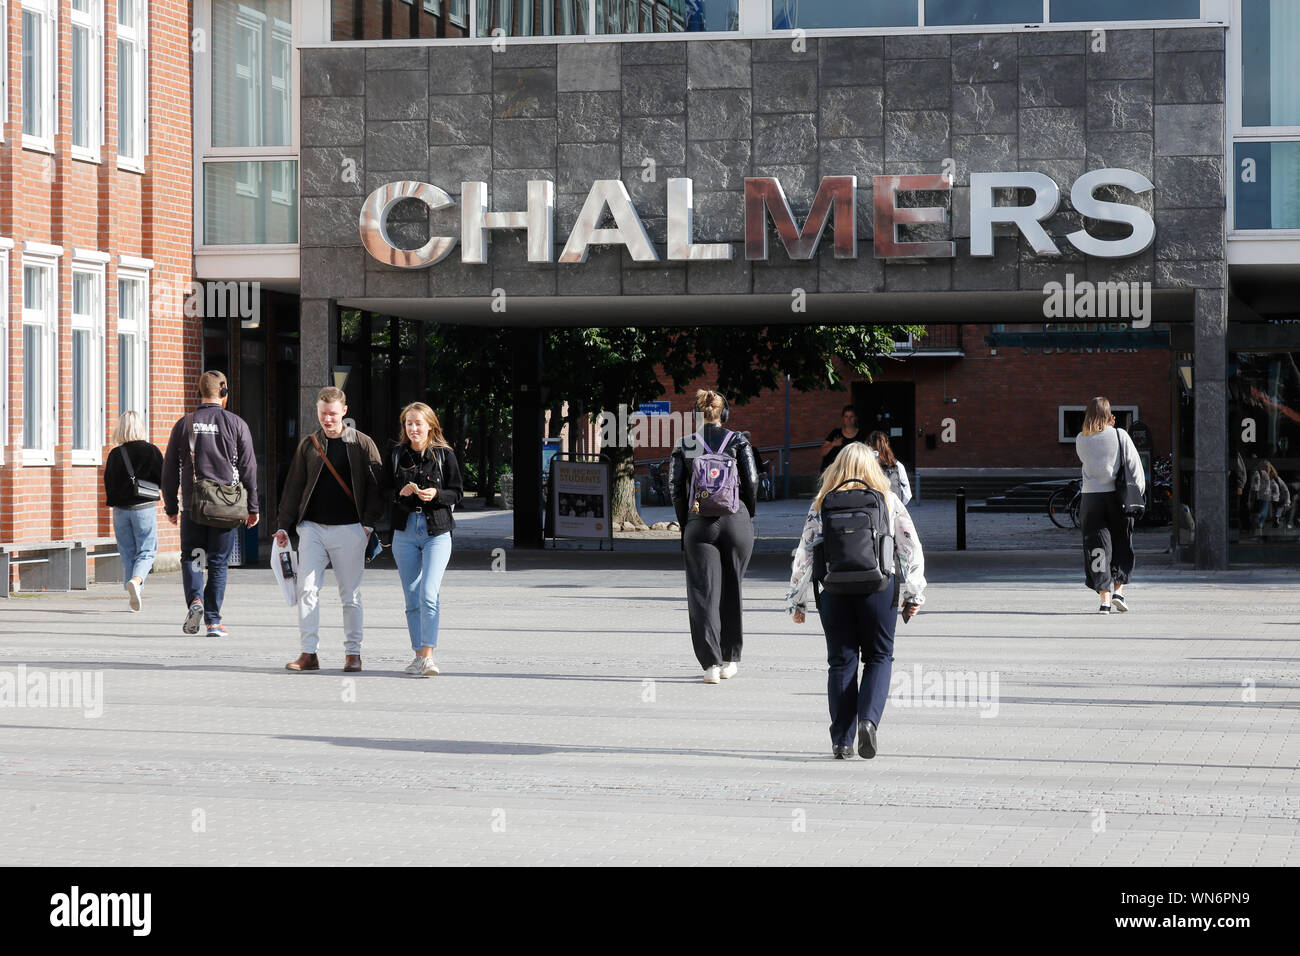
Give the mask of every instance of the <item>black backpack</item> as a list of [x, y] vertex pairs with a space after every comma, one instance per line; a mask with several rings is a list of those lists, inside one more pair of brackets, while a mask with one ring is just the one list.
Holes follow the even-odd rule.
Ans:
[[[822, 541], [814, 550], [814, 580], [827, 592], [839, 594], [877, 594], [892, 585], [895, 561], [892, 528], [886, 496], [859, 479], [848, 479], [826, 494], [822, 503]], [[841, 490], [854, 482], [865, 487]]]

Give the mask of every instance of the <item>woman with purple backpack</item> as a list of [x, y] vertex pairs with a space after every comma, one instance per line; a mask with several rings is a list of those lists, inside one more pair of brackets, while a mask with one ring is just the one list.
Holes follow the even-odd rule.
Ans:
[[713, 684], [736, 675], [742, 651], [742, 582], [754, 545], [753, 521], [759, 478], [753, 449], [745, 435], [724, 428], [730, 413], [726, 399], [715, 391], [699, 390], [696, 396], [696, 407], [704, 422], [695, 434], [685, 437], [672, 452], [670, 487], [678, 522], [682, 529], [691, 635], [695, 653], [704, 673], [703, 682]]

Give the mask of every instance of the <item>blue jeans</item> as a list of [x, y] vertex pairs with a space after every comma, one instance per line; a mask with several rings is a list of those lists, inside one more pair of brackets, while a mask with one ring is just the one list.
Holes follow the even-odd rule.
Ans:
[[[830, 733], [833, 745], [853, 745], [858, 721], [870, 721], [878, 727], [888, 697], [892, 668], [897, 609], [894, 605], [894, 588], [890, 587], [874, 595], [835, 594], [822, 592], [820, 617], [826, 639], [828, 656], [828, 700], [831, 719]], [[860, 658], [864, 665], [860, 686], [858, 671]]]
[[418, 651], [422, 648], [436, 648], [439, 623], [439, 589], [452, 552], [451, 532], [447, 532], [434, 536], [428, 534], [425, 516], [419, 511], [408, 516], [405, 529], [393, 532], [392, 549], [405, 595], [405, 612], [412, 649]]
[[124, 586], [132, 577], [138, 577], [143, 583], [152, 569], [157, 549], [157, 515], [156, 506], [137, 509], [113, 508], [113, 526], [123, 572]]
[[[184, 511], [180, 514], [182, 579], [187, 607], [200, 598], [200, 591], [205, 610], [204, 619], [207, 626], [221, 622], [221, 606], [224, 595], [228, 563], [233, 548], [236, 529], [221, 529], [196, 523], [190, 520]], [[204, 583], [203, 559], [206, 554], [206, 587]], [[195, 550], [201, 550], [204, 555], [195, 555]]]

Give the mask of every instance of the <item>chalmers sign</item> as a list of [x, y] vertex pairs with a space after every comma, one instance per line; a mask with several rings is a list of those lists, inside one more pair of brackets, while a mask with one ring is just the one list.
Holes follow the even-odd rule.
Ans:
[[[555, 186], [549, 180], [528, 180], [526, 211], [489, 211], [485, 182], [462, 182], [460, 237], [434, 236], [418, 249], [402, 249], [393, 243], [388, 230], [388, 213], [401, 201], [415, 198], [435, 210], [455, 205], [453, 197], [435, 185], [413, 181], [393, 182], [377, 189], [365, 199], [359, 220], [363, 245], [373, 258], [392, 266], [415, 269], [429, 267], [450, 255], [459, 239], [464, 263], [485, 264], [492, 229], [526, 230], [528, 261], [539, 263], [555, 262]], [[746, 177], [744, 193], [745, 259], [768, 259], [769, 218], [791, 260], [812, 260], [826, 226], [834, 221], [834, 257], [851, 259], [857, 257], [856, 210], [857, 176], [824, 176], [803, 225], [798, 224], [777, 178]], [[970, 255], [992, 257], [995, 224], [1015, 225], [1038, 256], [1060, 255], [1060, 251], [1041, 224], [1059, 208], [1060, 188], [1049, 176], [1035, 172], [972, 173], [970, 177]], [[1098, 189], [1120, 187], [1138, 195], [1154, 188], [1145, 176], [1128, 169], [1108, 168], [1085, 173], [1071, 185], [1070, 203], [1086, 219], [1127, 225], [1131, 231], [1124, 238], [1100, 238], [1081, 228], [1065, 238], [1084, 255], [1113, 259], [1135, 256], [1148, 249], [1156, 230], [1150, 215], [1138, 206], [1096, 198]], [[879, 258], [954, 258], [954, 241], [900, 241], [898, 227], [947, 223], [945, 208], [899, 206], [899, 193], [952, 190], [950, 174], [873, 176], [874, 255]], [[654, 262], [660, 259], [622, 181], [595, 180], [557, 260], [562, 263], [584, 263], [592, 245], [624, 245], [635, 262]], [[733, 258], [733, 246], [725, 242], [696, 243], [693, 238], [693, 184], [690, 178], [672, 178], [667, 185], [667, 260], [722, 261]], [[995, 190], [1028, 191], [1034, 198], [1028, 205], [996, 206]], [[608, 216], [613, 227], [600, 227]]]

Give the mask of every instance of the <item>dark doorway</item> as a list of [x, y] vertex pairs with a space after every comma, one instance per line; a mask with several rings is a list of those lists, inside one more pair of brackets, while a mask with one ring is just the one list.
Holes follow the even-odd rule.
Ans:
[[866, 433], [879, 430], [888, 435], [891, 448], [910, 473], [915, 471], [915, 382], [853, 382], [852, 387], [852, 400], [858, 417], [859, 427]]

